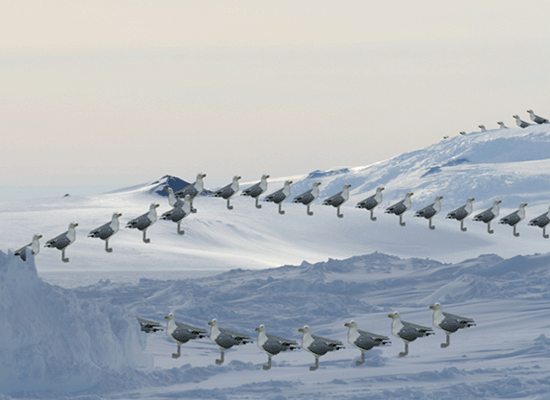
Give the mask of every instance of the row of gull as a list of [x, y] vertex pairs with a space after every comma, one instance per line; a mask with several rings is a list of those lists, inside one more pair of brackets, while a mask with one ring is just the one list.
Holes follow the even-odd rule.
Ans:
[[[535, 114], [532, 110], [526, 110], [530, 118], [535, 124], [545, 124], [550, 123], [548, 119]], [[513, 117], [518, 127], [522, 128], [526, 128], [532, 125], [532, 124], [523, 120], [516, 113]], [[503, 121], [498, 121], [497, 123], [501, 129], [508, 129], [508, 128]], [[487, 128], [482, 124], [478, 126], [482, 132], [486, 132]], [[464, 135], [468, 134], [464, 131], [460, 131], [460, 135]], [[444, 136], [443, 139], [448, 139], [450, 136]]]
[[[180, 225], [184, 218], [197, 211], [193, 206], [193, 199], [204, 191], [204, 174], [199, 173], [195, 182], [176, 192], [169, 187], [165, 189], [168, 193], [168, 202], [172, 208], [161, 215], [160, 219], [172, 221], [177, 224], [177, 233], [183, 236], [185, 232]], [[128, 222], [125, 228], [136, 229], [142, 232], [142, 240], [146, 243], [151, 242], [147, 235], [147, 229], [157, 221], [157, 213], [158, 203], [151, 203], [148, 212]], [[66, 248], [76, 240], [75, 228], [79, 223], [69, 223], [67, 231], [46, 242], [45, 247], [59, 249], [61, 253], [62, 262], [70, 261], [65, 255]], [[109, 240], [119, 229], [119, 218], [122, 214], [115, 212], [109, 222], [89, 232], [88, 237], [99, 238], [105, 242], [105, 250], [110, 253]], [[444, 196], [436, 196], [433, 203], [417, 211], [413, 216], [427, 219], [429, 229], [436, 229], [431, 220], [441, 211], [441, 201]], [[319, 186], [322, 182], [314, 182], [311, 189], [295, 197], [291, 202], [305, 205], [307, 215], [314, 215], [309, 206], [319, 197]], [[393, 214], [399, 217], [399, 225], [404, 226], [403, 216], [412, 206], [411, 196], [415, 193], [408, 192], [402, 200], [386, 208], [384, 213]], [[379, 187], [374, 194], [356, 204], [356, 208], [369, 210], [371, 220], [376, 221], [373, 210], [382, 203], [384, 187]], [[473, 198], [468, 198], [465, 204], [447, 214], [445, 218], [459, 220], [461, 231], [468, 231], [463, 222], [473, 211]], [[322, 204], [335, 207], [337, 216], [343, 218], [340, 208], [349, 198], [349, 189], [352, 185], [346, 184], [341, 191], [325, 199]], [[492, 207], [474, 216], [473, 220], [486, 223], [488, 233], [492, 235], [491, 222], [499, 216], [501, 200], [495, 200]], [[256, 208], [262, 208], [258, 201], [261, 195], [267, 191], [267, 179], [270, 175], [263, 175], [259, 182], [243, 190], [241, 195], [254, 198]], [[498, 224], [505, 224], [513, 227], [513, 236], [520, 236], [515, 227], [525, 218], [525, 208], [528, 203], [521, 203], [516, 211], [500, 219]], [[279, 213], [283, 215], [282, 203], [290, 196], [290, 186], [293, 181], [287, 180], [282, 188], [266, 196], [263, 201], [277, 203]], [[225, 199], [229, 210], [234, 209], [229, 200], [239, 191], [239, 176], [234, 176], [232, 183], [214, 192], [213, 196]], [[40, 250], [39, 240], [43, 236], [36, 234], [30, 243], [15, 251], [15, 254], [25, 260], [29, 250], [35, 256]], [[550, 221], [550, 209], [546, 212], [531, 220], [528, 225], [540, 227], [544, 238], [549, 238], [545, 230]]]
[[[221, 328], [215, 318], [207, 324], [211, 326], [210, 335], [205, 329], [181, 323], [175, 321], [174, 313], [164, 316], [167, 320], [166, 334], [177, 343], [177, 352], [172, 354], [172, 358], [176, 359], [181, 356], [181, 345], [195, 339], [199, 339], [209, 336], [211, 341], [218, 346], [221, 352], [220, 359], [216, 359], [216, 364], [220, 365], [224, 362], [225, 352], [234, 346], [241, 345], [253, 342], [250, 336]], [[306, 325], [297, 330], [302, 333], [301, 347], [315, 357], [315, 364], [309, 368], [313, 371], [319, 368], [319, 358], [329, 352], [343, 349], [345, 345], [340, 341], [313, 335], [310, 327]], [[399, 353], [400, 358], [409, 354], [409, 343], [419, 338], [435, 335], [432, 328], [415, 324], [401, 320], [400, 312], [392, 312], [387, 317], [392, 318], [391, 327], [392, 334], [403, 341], [405, 345], [404, 351]], [[357, 367], [365, 363], [365, 352], [375, 347], [391, 343], [387, 336], [372, 333], [358, 329], [357, 323], [352, 320], [344, 324], [348, 329], [348, 343], [361, 351], [361, 359], [356, 362]], [[441, 349], [450, 346], [450, 335], [460, 329], [471, 327], [476, 325], [473, 319], [467, 318], [444, 312], [440, 303], [436, 303], [428, 307], [433, 310], [432, 323], [446, 334], [446, 342], [441, 344]], [[263, 324], [254, 329], [258, 332], [257, 346], [268, 355], [268, 363], [262, 367], [268, 371], [272, 365], [272, 357], [282, 352], [293, 350], [299, 348], [297, 341], [268, 334]], [[149, 333], [163, 330], [161, 323], [137, 317], [142, 331]]]

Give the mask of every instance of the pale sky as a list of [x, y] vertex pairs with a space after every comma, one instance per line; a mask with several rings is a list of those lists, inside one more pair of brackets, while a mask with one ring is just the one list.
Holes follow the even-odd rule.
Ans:
[[150, 181], [168, 173], [192, 182], [197, 172], [207, 173], [207, 187], [226, 185], [236, 173], [246, 181], [256, 181], [264, 172], [276, 177], [308, 173], [317, 169], [366, 165], [437, 142], [444, 136], [478, 130], [479, 123], [495, 129], [499, 120], [514, 127], [513, 113], [527, 119], [526, 108], [550, 118], [550, 29], [550, 4], [547, 0], [523, 1], [462, 1], [400, 0], [383, 2], [334, 0], [252, 1], [98, 1], [12, 1], [0, 0], [0, 201], [69, 193], [89, 194]]

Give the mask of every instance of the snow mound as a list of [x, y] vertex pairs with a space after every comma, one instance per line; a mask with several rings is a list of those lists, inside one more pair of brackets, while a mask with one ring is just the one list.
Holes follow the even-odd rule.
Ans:
[[121, 309], [110, 305], [107, 301], [100, 299], [80, 300], [69, 290], [45, 283], [38, 277], [33, 257], [24, 262], [10, 254], [0, 253], [0, 339], [0, 393], [10, 395], [44, 391], [58, 393], [75, 392], [89, 389], [110, 374], [146, 365], [148, 359], [142, 354], [145, 343], [134, 321]]

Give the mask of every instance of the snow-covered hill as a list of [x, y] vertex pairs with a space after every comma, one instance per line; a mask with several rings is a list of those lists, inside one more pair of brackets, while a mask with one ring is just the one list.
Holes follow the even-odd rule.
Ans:
[[[547, 211], [550, 199], [550, 125], [532, 127], [495, 130], [454, 137], [421, 150], [401, 155], [370, 166], [320, 171], [294, 178], [291, 197], [309, 189], [313, 181], [321, 181], [321, 196], [312, 206], [315, 215], [307, 216], [303, 205], [284, 202], [285, 215], [278, 215], [276, 205], [265, 202], [260, 210], [254, 207], [252, 199], [239, 196], [233, 197], [234, 211], [227, 210], [223, 199], [202, 196], [193, 202], [198, 211], [181, 223], [187, 234], [178, 236], [174, 222], [158, 221], [149, 230], [150, 244], [142, 244], [140, 232], [123, 228], [127, 221], [146, 212], [151, 202], [160, 202], [159, 214], [169, 209], [167, 198], [155, 194], [167, 185], [184, 182], [170, 176], [148, 183], [106, 194], [84, 197], [72, 196], [3, 203], [0, 212], [0, 244], [4, 250], [15, 249], [29, 242], [35, 232], [44, 234], [43, 242], [65, 231], [69, 222], [78, 221], [77, 241], [66, 250], [71, 263], [62, 264], [58, 250], [43, 249], [37, 258], [39, 272], [67, 272], [102, 271], [114, 279], [113, 271], [141, 271], [135, 278], [146, 276], [148, 271], [172, 271], [172, 276], [179, 271], [224, 270], [241, 267], [254, 269], [325, 260], [330, 257], [341, 258], [378, 251], [403, 257], [428, 257], [447, 262], [456, 262], [488, 252], [506, 256], [547, 252], [547, 244], [539, 228], [527, 226], [528, 220]], [[518, 225], [519, 238], [512, 237], [510, 227], [493, 223], [495, 235], [488, 235], [484, 224], [467, 219], [468, 232], [460, 232], [458, 222], [444, 219], [445, 213], [462, 205], [467, 197], [475, 197], [474, 214], [490, 207], [495, 199], [501, 199], [501, 216], [514, 211], [523, 200], [528, 203], [526, 220]], [[111, 240], [114, 252], [107, 255], [100, 240], [85, 237], [89, 231], [108, 221], [114, 211], [122, 212], [121, 229]], [[356, 203], [374, 192], [377, 186], [386, 186], [383, 203], [375, 211], [379, 221], [371, 222], [367, 211], [354, 208]], [[412, 209], [403, 216], [408, 226], [399, 227], [395, 216], [382, 213], [386, 207], [401, 199], [408, 190], [414, 192]], [[413, 217], [414, 211], [431, 203], [436, 195], [443, 195], [442, 212], [432, 220], [438, 229], [429, 231], [425, 220]], [[344, 219], [336, 218], [334, 207], [321, 206], [322, 199], [339, 191], [347, 183], [351, 184], [351, 198], [342, 208]], [[284, 177], [269, 181], [268, 194], [280, 188]]]

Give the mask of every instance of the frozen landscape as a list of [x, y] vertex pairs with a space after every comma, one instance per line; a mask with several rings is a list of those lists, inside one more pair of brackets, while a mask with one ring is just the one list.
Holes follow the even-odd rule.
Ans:
[[[430, 399], [509, 398], [550, 399], [549, 335], [550, 255], [540, 228], [527, 226], [529, 220], [547, 211], [550, 204], [550, 126], [542, 125], [471, 133], [368, 166], [337, 168], [292, 177], [291, 198], [309, 189], [314, 181], [321, 182], [321, 195], [312, 206], [313, 216], [308, 216], [303, 205], [284, 202], [285, 215], [279, 215], [275, 204], [262, 202], [262, 209], [256, 209], [252, 199], [235, 195], [233, 211], [227, 210], [224, 199], [202, 196], [195, 199], [196, 212], [183, 220], [184, 235], [177, 235], [175, 223], [159, 220], [147, 231], [152, 243], [143, 244], [140, 232], [123, 228], [127, 221], [146, 212], [151, 202], [160, 203], [159, 214], [170, 209], [166, 198], [155, 193], [173, 180], [168, 178], [95, 196], [52, 198], [2, 203], [0, 218], [0, 398], [160, 399], [165, 398], [239, 399], [250, 398], [355, 398], [359, 399], [418, 398]], [[207, 329], [207, 322], [216, 317], [222, 327], [256, 336], [255, 327], [264, 323], [269, 333], [301, 341], [298, 329], [307, 323], [317, 335], [341, 340], [347, 348], [321, 357], [319, 371], [308, 371], [314, 357], [303, 349], [274, 356], [272, 370], [261, 370], [268, 357], [254, 343], [227, 351], [225, 364], [214, 365], [220, 350], [206, 338], [184, 344], [179, 360], [171, 357], [177, 346], [164, 332], [141, 333], [136, 316], [161, 322], [172, 311], [178, 321]], [[450, 348], [439, 348], [446, 338], [442, 331], [411, 343], [408, 357], [399, 358], [404, 342], [391, 335], [389, 313], [398, 310], [405, 321], [432, 327], [430, 304], [440, 301], [445, 311], [475, 319], [477, 326], [452, 334]], [[12, 252], [29, 242], [35, 232], [44, 235], [41, 244], [67, 230], [68, 223], [78, 222], [76, 241], [67, 250], [68, 263], [62, 263], [59, 251], [42, 247], [39, 254], [24, 262]], [[354, 318], [360, 329], [389, 336], [392, 344], [366, 352], [366, 364], [356, 367], [360, 352], [348, 344], [345, 323]], [[89, 231], [108, 221], [114, 211], [122, 213], [120, 230], [109, 242], [114, 252], [106, 253], [102, 241], [86, 237]], [[446, 213], [464, 204], [468, 197], [475, 197], [473, 214], [466, 221], [467, 232], [461, 232], [457, 221], [445, 219]], [[370, 221], [368, 212], [353, 206], [373, 193], [378, 186], [386, 187], [382, 204], [375, 211], [378, 221]], [[344, 184], [350, 184], [350, 200], [341, 208], [345, 218], [337, 218], [335, 208], [321, 205], [323, 199], [341, 190]], [[489, 235], [485, 224], [472, 221], [472, 216], [492, 206], [494, 200], [502, 200], [500, 214], [491, 226], [496, 233]], [[519, 238], [512, 235], [512, 227], [497, 224], [498, 219], [516, 210], [521, 202], [528, 203], [525, 220], [518, 225]], [[382, 211], [403, 198], [407, 192], [414, 192], [411, 209], [404, 215], [405, 227], [398, 226], [398, 218]], [[443, 195], [441, 212], [433, 220], [436, 230], [428, 230], [428, 222], [412, 214]], [[260, 179], [239, 171], [229, 171], [228, 178], [241, 173], [244, 188]], [[282, 187], [288, 176], [269, 180], [268, 194]], [[184, 179], [191, 182], [198, 171], [185, 171]]]

